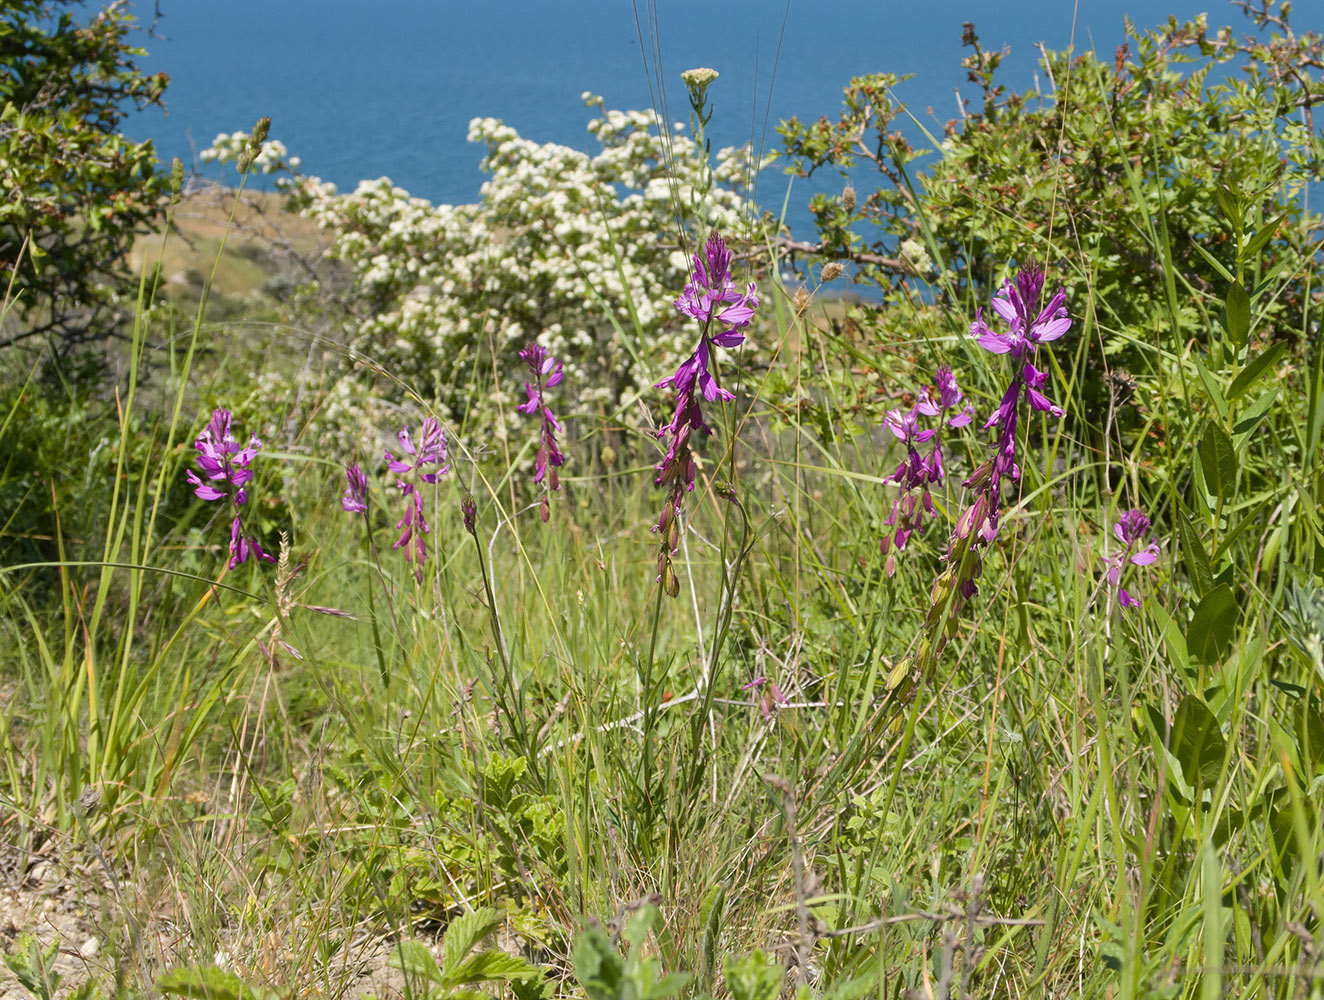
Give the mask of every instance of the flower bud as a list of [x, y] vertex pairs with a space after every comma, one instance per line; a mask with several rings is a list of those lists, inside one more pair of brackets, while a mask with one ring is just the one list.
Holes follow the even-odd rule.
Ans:
[[854, 212], [856, 204], [856, 193], [853, 185], [847, 184], [842, 193], [841, 199], [843, 209], [848, 213]]
[[821, 268], [820, 277], [821, 282], [825, 284], [830, 282], [841, 276], [845, 270], [845, 265], [838, 261], [830, 261]]
[[804, 286], [798, 286], [793, 297], [792, 303], [794, 311], [797, 317], [803, 315], [807, 309], [811, 301], [811, 296]]
[[251, 134], [249, 141], [249, 148], [255, 153], [260, 152], [262, 145], [266, 140], [270, 131], [271, 120], [269, 116], [263, 116], [257, 120]]
[[476, 538], [476, 504], [472, 494], [466, 493], [461, 502], [461, 506], [465, 530], [470, 534]]

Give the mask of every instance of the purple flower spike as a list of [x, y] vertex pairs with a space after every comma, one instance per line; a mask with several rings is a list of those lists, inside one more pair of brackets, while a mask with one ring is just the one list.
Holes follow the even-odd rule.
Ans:
[[447, 460], [447, 435], [436, 418], [426, 417], [422, 424], [416, 444], [407, 425], [396, 435], [402, 452], [399, 459], [388, 449], [384, 455], [389, 471], [397, 476], [396, 484], [405, 500], [405, 512], [395, 526], [401, 533], [392, 549], [404, 548], [406, 563], [414, 563], [416, 580], [421, 584], [427, 553], [426, 536], [430, 530], [425, 518], [423, 500], [419, 487], [423, 484], [433, 484], [451, 468]]
[[342, 500], [342, 507], [346, 512], [355, 513], [366, 513], [367, 507], [367, 494], [368, 486], [366, 476], [357, 464], [353, 464], [347, 467], [346, 473], [347, 487]]
[[[974, 596], [981, 559], [979, 550], [993, 542], [999, 531], [1003, 481], [1018, 482], [1021, 470], [1016, 460], [1016, 432], [1022, 397], [1031, 409], [1060, 417], [1065, 413], [1041, 392], [1048, 375], [1031, 363], [1040, 345], [1060, 338], [1071, 326], [1063, 290], [1059, 289], [1041, 310], [1039, 306], [1044, 284], [1044, 272], [1032, 263], [1022, 268], [1014, 280], [1007, 280], [991, 302], [992, 310], [1008, 329], [999, 332], [989, 327], [980, 309], [969, 331], [980, 346], [994, 354], [1008, 355], [1012, 363], [1012, 378], [997, 407], [983, 426], [998, 429], [992, 457], [978, 465], [962, 484], [977, 493], [969, 507], [959, 515], [947, 555], [954, 568], [951, 577], [962, 602]], [[962, 426], [953, 420], [949, 426]]]
[[[912, 534], [923, 529], [925, 521], [936, 515], [929, 486], [942, 483], [945, 473], [939, 430], [941, 426], [956, 428], [969, 424], [973, 411], [969, 406], [951, 416], [946, 415], [960, 405], [964, 397], [951, 371], [944, 366], [935, 371], [935, 385], [920, 387], [917, 404], [908, 412], [897, 409], [888, 412], [883, 423], [893, 435], [907, 444], [907, 457], [889, 480], [901, 486], [901, 492], [894, 502], [890, 516], [883, 523], [889, 530], [880, 542], [880, 550], [885, 559], [885, 571], [889, 577], [895, 572], [896, 558], [895, 551], [904, 551]], [[939, 418], [939, 427], [920, 428], [920, 417]], [[918, 446], [932, 442], [927, 455], [922, 454]]]
[[565, 456], [559, 449], [556, 437], [562, 427], [544, 400], [544, 391], [560, 383], [563, 378], [563, 363], [554, 358], [540, 345], [530, 342], [518, 354], [528, 365], [533, 381], [525, 383], [526, 402], [517, 406], [517, 410], [531, 416], [541, 414], [540, 435], [533, 480], [535, 484], [548, 483], [540, 507], [540, 516], [545, 523], [550, 515], [550, 503], [546, 492], [561, 489], [557, 469], [564, 464]]
[[245, 485], [252, 479], [253, 474], [249, 466], [262, 444], [255, 434], [251, 435], [248, 446], [241, 449], [232, 432], [232, 414], [226, 409], [215, 409], [211, 419], [195, 441], [196, 460], [205, 480], [192, 470], [187, 470], [186, 477], [199, 499], [210, 502], [228, 498], [231, 502], [233, 517], [231, 533], [229, 568], [233, 569], [247, 560], [250, 554], [273, 563], [274, 558], [264, 552], [257, 541], [244, 533], [239, 508], [247, 503], [248, 495]]
[[669, 595], [675, 597], [680, 587], [670, 561], [679, 544], [681, 511], [685, 494], [694, 490], [697, 465], [690, 448], [697, 434], [707, 436], [713, 432], [703, 418], [702, 401], [734, 400], [734, 394], [722, 387], [711, 368], [713, 347], [733, 348], [745, 342], [744, 328], [749, 325], [759, 304], [753, 282], [738, 290], [731, 274], [732, 255], [716, 230], [709, 237], [701, 253], [693, 255], [694, 273], [675, 304], [680, 313], [698, 321], [702, 328], [695, 350], [675, 371], [655, 384], [655, 388], [672, 388], [677, 395], [672, 420], [657, 433], [667, 443], [664, 457], [656, 466], [655, 484], [667, 488], [668, 496], [657, 524], [651, 529], [661, 535], [657, 579]]
[[1140, 607], [1140, 601], [1119, 586], [1126, 563], [1138, 566], [1149, 566], [1158, 559], [1160, 552], [1157, 541], [1147, 537], [1151, 527], [1151, 519], [1140, 509], [1132, 509], [1125, 512], [1114, 525], [1113, 533], [1123, 548], [1105, 561], [1107, 580], [1110, 586], [1118, 589], [1118, 597], [1121, 607], [1128, 608]]

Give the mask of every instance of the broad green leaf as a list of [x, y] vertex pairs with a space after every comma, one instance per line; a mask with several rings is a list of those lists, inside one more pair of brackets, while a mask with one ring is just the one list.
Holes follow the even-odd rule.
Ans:
[[1273, 236], [1281, 224], [1290, 216], [1284, 213], [1263, 226], [1256, 232], [1243, 248], [1241, 256], [1243, 262], [1252, 258]]
[[441, 975], [448, 980], [454, 972], [464, 961], [470, 952], [501, 925], [502, 917], [496, 909], [482, 908], [469, 913], [464, 914], [452, 921], [447, 928], [443, 938]]
[[1225, 431], [1217, 424], [1211, 421], [1206, 424], [1199, 449], [1201, 465], [1208, 491], [1227, 501], [1235, 496], [1237, 461], [1232, 442]]
[[1200, 662], [1211, 664], [1221, 661], [1231, 646], [1239, 614], [1235, 598], [1230, 587], [1221, 583], [1205, 594], [1197, 606], [1186, 634], [1188, 654]]
[[1234, 283], [1230, 286], [1225, 300], [1224, 313], [1224, 328], [1230, 341], [1239, 348], [1244, 346], [1248, 339], [1250, 324], [1250, 298], [1241, 283]]
[[1233, 430], [1235, 436], [1233, 440], [1234, 450], [1239, 454], [1243, 451], [1247, 442], [1268, 414], [1279, 394], [1279, 386], [1275, 385], [1265, 392], [1256, 401], [1234, 425]]
[[237, 975], [213, 965], [172, 969], [159, 977], [156, 983], [156, 988], [166, 995], [189, 997], [193, 1000], [278, 1000], [279, 994], [262, 987], [252, 987], [244, 983]]
[[443, 984], [443, 976], [436, 959], [430, 948], [418, 940], [401, 940], [387, 959], [388, 966], [401, 970], [408, 976], [416, 977], [439, 985]]
[[1176, 518], [1182, 558], [1197, 596], [1202, 596], [1213, 587], [1213, 573], [1207, 553], [1189, 517], [1184, 509], [1179, 509], [1176, 513]]
[[761, 951], [757, 950], [750, 955], [737, 961], [727, 956], [724, 970], [725, 984], [732, 1000], [778, 1000], [785, 980], [785, 968], [781, 963], [771, 960]]
[[1203, 701], [1193, 695], [1186, 695], [1179, 705], [1171, 728], [1169, 748], [1181, 767], [1185, 781], [1193, 788], [1198, 784], [1211, 788], [1217, 781], [1221, 772], [1226, 751], [1226, 744], [1215, 718]]
[[1196, 367], [1200, 380], [1216, 410], [1224, 422], [1228, 417], [1228, 405], [1225, 398], [1214, 377], [1198, 356], [1193, 355], [1192, 359]]
[[624, 962], [605, 933], [598, 928], [591, 928], [580, 936], [571, 954], [576, 977], [590, 1000], [626, 1000], [625, 993], [626, 987]]
[[1231, 402], [1244, 393], [1257, 380], [1276, 363], [1286, 350], [1287, 346], [1283, 341], [1272, 345], [1253, 359], [1235, 378], [1226, 394], [1226, 399]]
[[487, 981], [509, 981], [535, 978], [541, 974], [541, 970], [519, 957], [496, 950], [488, 950], [472, 956], [453, 969], [447, 969], [443, 974], [443, 986], [452, 987]]

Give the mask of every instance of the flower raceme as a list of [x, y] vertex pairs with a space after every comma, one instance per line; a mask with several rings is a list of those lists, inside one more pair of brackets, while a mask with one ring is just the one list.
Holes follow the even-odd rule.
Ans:
[[[899, 485], [901, 490], [884, 525], [893, 531], [884, 534], [880, 544], [888, 577], [895, 572], [895, 551], [904, 550], [912, 533], [922, 530], [926, 516], [933, 517], [935, 512], [929, 489], [930, 484], [941, 484], [945, 474], [939, 433], [939, 427], [960, 428], [971, 423], [974, 409], [968, 405], [957, 411], [964, 397], [951, 370], [944, 366], [935, 372], [935, 385], [921, 387], [916, 405], [909, 411], [894, 409], [885, 416], [884, 424], [896, 438], [907, 445], [907, 456], [889, 480]], [[937, 427], [920, 428], [920, 416], [940, 419]], [[927, 455], [921, 453], [919, 445], [932, 442]]]
[[1044, 273], [1032, 262], [1021, 269], [1014, 280], [1008, 279], [992, 301], [993, 312], [1008, 325], [1005, 331], [993, 331], [984, 321], [981, 308], [969, 331], [979, 345], [992, 353], [1009, 356], [1013, 364], [1012, 379], [997, 408], [983, 426], [999, 428], [992, 457], [978, 465], [962, 485], [975, 491], [974, 501], [958, 517], [948, 555], [953, 568], [961, 602], [977, 594], [982, 561], [978, 550], [990, 544], [999, 532], [1003, 479], [1016, 483], [1021, 475], [1016, 452], [1016, 434], [1021, 398], [1025, 399], [1033, 411], [1046, 412], [1058, 418], [1065, 413], [1041, 392], [1048, 375], [1031, 363], [1040, 345], [1060, 338], [1071, 326], [1064, 293], [1060, 288], [1042, 308], [1038, 308], [1044, 285]]
[[435, 484], [438, 478], [449, 470], [446, 433], [436, 418], [428, 417], [423, 421], [417, 445], [413, 440], [408, 425], [397, 436], [401, 451], [398, 458], [388, 449], [384, 454], [389, 471], [397, 476], [396, 484], [405, 500], [405, 512], [395, 526], [401, 533], [393, 548], [405, 547], [405, 561], [415, 563], [415, 577], [421, 584], [427, 553], [425, 537], [430, 530], [425, 517], [422, 493], [419, 488], [423, 484]]
[[350, 513], [366, 514], [368, 485], [365, 475], [359, 465], [354, 464], [347, 466], [346, 473], [347, 487], [341, 502], [344, 510]]
[[1140, 509], [1132, 509], [1125, 512], [1114, 525], [1114, 534], [1123, 549], [1106, 560], [1108, 584], [1118, 590], [1118, 599], [1121, 606], [1128, 609], [1139, 607], [1142, 602], [1120, 586], [1123, 569], [1127, 563], [1138, 566], [1146, 566], [1155, 562], [1159, 555], [1159, 545], [1152, 537], [1145, 543], [1152, 523], [1149, 517]]
[[187, 470], [187, 480], [194, 488], [195, 495], [207, 502], [229, 499], [232, 511], [229, 568], [233, 569], [247, 560], [250, 555], [274, 563], [275, 559], [263, 551], [256, 538], [243, 531], [241, 509], [248, 501], [247, 483], [253, 478], [250, 464], [262, 445], [256, 434], [252, 434], [247, 447], [241, 448], [232, 431], [232, 416], [229, 410], [215, 409], [210, 421], [196, 439], [197, 463], [205, 479], [192, 470]]
[[533, 380], [525, 382], [527, 401], [515, 408], [526, 415], [538, 415], [541, 421], [539, 445], [535, 463], [534, 484], [547, 484], [543, 494], [540, 510], [541, 519], [546, 523], [550, 514], [548, 491], [558, 491], [560, 487], [557, 469], [564, 464], [565, 457], [558, 447], [556, 435], [562, 427], [543, 398], [545, 390], [560, 384], [563, 378], [563, 365], [541, 346], [532, 342], [527, 344], [518, 353], [528, 366]]
[[657, 578], [668, 595], [675, 597], [680, 587], [671, 562], [679, 547], [681, 511], [685, 494], [693, 491], [697, 467], [691, 446], [696, 433], [708, 436], [713, 432], [703, 418], [702, 402], [729, 401], [735, 396], [721, 386], [717, 376], [711, 369], [713, 347], [734, 348], [745, 342], [744, 330], [751, 321], [759, 304], [754, 283], [738, 288], [731, 273], [732, 256], [719, 233], [711, 232], [702, 251], [693, 255], [693, 275], [675, 304], [678, 312], [701, 323], [700, 339], [694, 350], [673, 373], [655, 384], [655, 388], [672, 388], [677, 396], [672, 420], [657, 433], [666, 443], [666, 452], [656, 467], [655, 484], [667, 489], [668, 495], [653, 531], [661, 535]]

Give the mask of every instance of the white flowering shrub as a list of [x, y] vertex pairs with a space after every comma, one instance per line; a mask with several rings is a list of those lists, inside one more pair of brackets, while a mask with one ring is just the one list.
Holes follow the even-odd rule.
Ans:
[[[204, 162], [237, 163], [246, 152], [251, 138], [251, 132], [237, 131], [229, 134], [223, 133], [218, 134], [210, 147], [199, 152], [199, 159]], [[253, 158], [252, 167], [254, 172], [269, 174], [298, 171], [302, 162], [300, 158], [289, 156], [286, 146], [278, 140], [265, 140], [257, 156]]]
[[[688, 278], [688, 258], [680, 248], [678, 218], [692, 247], [714, 226], [735, 242], [768, 223], [743, 196], [756, 168], [748, 149], [722, 149], [711, 166], [703, 163], [692, 140], [674, 130], [659, 132], [653, 112], [605, 110], [599, 97], [583, 95], [601, 113], [587, 127], [601, 148], [593, 155], [563, 145], [534, 143], [497, 119], [479, 118], [470, 122], [469, 141], [484, 144], [482, 200], [475, 205], [433, 205], [380, 178], [343, 194], [314, 177], [285, 178], [290, 208], [316, 220], [329, 238], [328, 256], [349, 272], [349, 288], [336, 294], [350, 308], [344, 333], [359, 372], [383, 369], [453, 419], [494, 414], [498, 397], [507, 413], [522, 396], [523, 365], [515, 355], [524, 342], [534, 339], [566, 363], [565, 392], [576, 397], [581, 413], [627, 405], [691, 352], [695, 333], [676, 317], [673, 302]], [[325, 414], [363, 417], [363, 388], [352, 379], [340, 382]], [[222, 135], [214, 157], [234, 159], [243, 146]]]

